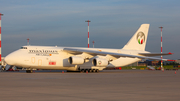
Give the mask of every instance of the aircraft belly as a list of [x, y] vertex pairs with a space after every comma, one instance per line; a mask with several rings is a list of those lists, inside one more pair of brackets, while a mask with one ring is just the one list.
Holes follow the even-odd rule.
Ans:
[[[41, 69], [57, 70], [68, 70], [75, 71], [77, 70], [75, 66], [68, 63], [68, 62], [67, 58], [63, 58], [60, 56], [53, 56], [49, 57], [30, 57], [34, 59], [31, 59], [30, 68]], [[65, 62], [66, 64], [63, 63]]]
[[29, 68], [36, 69], [40, 69], [53, 70], [64, 70], [77, 71], [77, 67], [68, 67], [54, 66], [33, 66]]

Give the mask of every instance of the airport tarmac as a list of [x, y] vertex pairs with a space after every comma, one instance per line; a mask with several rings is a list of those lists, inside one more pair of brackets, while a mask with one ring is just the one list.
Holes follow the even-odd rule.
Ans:
[[55, 72], [55, 71], [51, 72], [47, 71], [43, 72], [39, 72], [35, 71], [35, 73], [25, 73], [25, 71], [21, 72], [0, 72], [0, 101], [121, 101], [168, 101], [173, 100], [177, 101], [180, 100], [180, 71], [174, 72], [176, 71], [167, 71], [161, 72], [163, 71], [139, 70], [104, 70], [103, 72], [97, 73], [78, 73], [74, 72], [68, 73]]

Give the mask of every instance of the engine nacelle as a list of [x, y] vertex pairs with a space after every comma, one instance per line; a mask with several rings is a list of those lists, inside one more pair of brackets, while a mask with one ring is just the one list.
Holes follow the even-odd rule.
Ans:
[[109, 64], [108, 60], [100, 58], [97, 58], [93, 59], [92, 63], [94, 66], [105, 67]]
[[69, 56], [68, 62], [71, 64], [77, 65], [85, 63], [85, 61], [82, 57], [72, 56], [70, 58]]

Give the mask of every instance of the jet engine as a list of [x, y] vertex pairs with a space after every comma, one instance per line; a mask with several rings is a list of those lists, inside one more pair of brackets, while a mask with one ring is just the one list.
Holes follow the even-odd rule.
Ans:
[[94, 60], [93, 58], [92, 64], [95, 66], [104, 67], [108, 65], [109, 64], [108, 60], [100, 58], [95, 58]]
[[81, 57], [75, 56], [71, 56], [70, 58], [69, 56], [68, 62], [71, 64], [77, 65], [85, 63], [85, 60]]

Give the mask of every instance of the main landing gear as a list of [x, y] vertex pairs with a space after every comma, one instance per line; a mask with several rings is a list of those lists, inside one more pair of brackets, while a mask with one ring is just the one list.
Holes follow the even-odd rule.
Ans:
[[32, 73], [34, 71], [32, 70], [26, 70], [26, 73]]
[[94, 73], [98, 73], [100, 71], [97, 69], [82, 69], [79, 71], [83, 73], [87, 72]]

